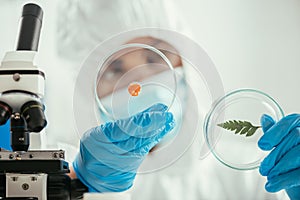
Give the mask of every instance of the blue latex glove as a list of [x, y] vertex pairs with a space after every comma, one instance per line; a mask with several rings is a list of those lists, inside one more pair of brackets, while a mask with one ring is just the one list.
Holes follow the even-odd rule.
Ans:
[[263, 150], [269, 151], [271, 150], [270, 154], [264, 159], [260, 166], [259, 170], [262, 176], [267, 176], [268, 181], [265, 186], [266, 190], [269, 192], [276, 192], [285, 188], [291, 200], [300, 200], [300, 114], [293, 114], [282, 118], [277, 124], [269, 115], [263, 115], [261, 119], [262, 129], [263, 127], [264, 134], [258, 142], [259, 147]]
[[175, 125], [174, 119], [172, 113], [166, 112], [167, 106], [160, 104], [156, 104], [142, 112], [129, 118], [107, 123], [98, 127], [93, 128], [86, 132], [81, 139], [80, 144], [80, 151], [73, 163], [74, 170], [78, 178], [88, 187], [90, 192], [120, 192], [128, 189], [132, 186], [138, 168], [148, 153]]
[[10, 120], [8, 120], [6, 124], [1, 126], [0, 127], [0, 148], [4, 148], [6, 150], [12, 150], [11, 146], [10, 145]]

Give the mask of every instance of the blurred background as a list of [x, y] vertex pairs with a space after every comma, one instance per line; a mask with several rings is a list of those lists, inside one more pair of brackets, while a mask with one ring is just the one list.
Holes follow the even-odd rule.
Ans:
[[[300, 111], [300, 95], [298, 91], [300, 68], [300, 1], [296, 0], [283, 1], [277, 0], [255, 0], [251, 1], [229, 0], [225, 2], [220, 0], [191, 0], [187, 1], [179, 0], [166, 0], [162, 5], [156, 1], [133, 1], [129, 3], [119, 0], [109, 4], [104, 1], [89, 0], [85, 1], [73, 1], [69, 0], [63, 1], [54, 0], [45, 2], [40, 0], [29, 1], [19, 0], [0, 0], [0, 22], [1, 26], [0, 37], [0, 54], [1, 60], [6, 51], [14, 50], [22, 7], [27, 2], [37, 2], [44, 9], [44, 17], [39, 48], [39, 55], [36, 60], [39, 66], [46, 71], [46, 92], [45, 96], [46, 112], [49, 123], [47, 129], [52, 134], [47, 137], [49, 143], [56, 144], [57, 136], [54, 132], [58, 133], [61, 140], [69, 143], [68, 134], [59, 134], [62, 128], [70, 132], [75, 132], [72, 109], [73, 87], [81, 64], [90, 51], [102, 41], [117, 33], [146, 25], [172, 29], [181, 32], [194, 40], [205, 50], [213, 61], [221, 77], [226, 92], [241, 88], [255, 88], [263, 91], [272, 96], [281, 106], [286, 114]], [[57, 115], [63, 110], [66, 115]], [[152, 5], [154, 9], [146, 9]], [[61, 148], [67, 148], [64, 144]]]
[[[174, 26], [168, 26], [163, 23], [166, 18], [161, 10], [151, 9], [140, 10], [137, 16], [141, 14], [153, 16], [153, 18], [161, 17], [160, 28], [173, 28], [180, 31], [190, 37], [204, 49], [213, 61], [221, 77], [226, 92], [241, 88], [253, 88], [261, 90], [273, 97], [281, 106], [286, 114], [293, 113], [300, 113], [300, 95], [298, 87], [300, 83], [300, 0], [294, 0], [254, 0], [250, 1], [232, 0], [166, 0], [164, 6], [170, 24], [175, 24], [180, 20], [180, 27]], [[76, 127], [73, 120], [72, 103], [74, 83], [80, 66], [87, 54], [102, 40], [107, 38], [116, 33], [140, 26], [125, 25], [118, 30], [112, 28], [116, 23], [110, 22], [110, 17], [114, 17], [125, 10], [127, 0], [113, 0], [112, 7], [103, 10], [95, 13], [98, 8], [89, 3], [97, 1], [91, 0], [80, 1], [68, 0], [62, 1], [54, 0], [48, 1], [36, 0], [32, 1], [16, 0], [0, 0], [0, 58], [2, 59], [6, 51], [14, 50], [22, 7], [27, 2], [37, 2], [44, 9], [44, 17], [37, 61], [38, 65], [46, 72], [46, 113], [49, 123], [47, 129], [51, 134], [47, 138], [48, 143], [53, 145], [46, 148], [61, 148], [71, 152], [77, 152], [76, 144], [70, 141], [70, 135], [65, 132], [76, 133]], [[213, 173], [240, 175], [242, 172], [233, 171], [219, 164], [223, 171], [214, 170]], [[91, 21], [90, 29], [95, 40], [91, 41], [86, 33], [84, 20]], [[154, 5], [156, 1], [145, 1], [141, 0], [135, 2], [142, 2], [149, 5]], [[1, 136], [0, 146], [10, 139]], [[2, 126], [0, 130], [0, 134], [8, 131], [8, 127]], [[89, 15], [89, 8], [95, 15]], [[71, 161], [75, 154], [69, 155]], [[139, 17], [130, 16], [138, 21]], [[108, 6], [104, 3], [98, 7]], [[124, 22], [130, 21], [124, 17]], [[140, 4], [135, 5], [130, 1], [133, 7]], [[103, 34], [98, 37], [98, 33]], [[263, 190], [263, 185], [259, 186]], [[252, 193], [256, 192], [256, 187]], [[249, 199], [255, 199], [250, 196]], [[110, 31], [106, 31], [109, 27]]]
[[[241, 88], [253, 88], [261, 90], [272, 96], [281, 106], [286, 114], [300, 112], [300, 95], [298, 91], [300, 68], [300, 1], [296, 0], [283, 1], [277, 0], [255, 0], [251, 1], [229, 0], [225, 2], [220, 0], [191, 0], [187, 1], [179, 0], [166, 0], [161, 4], [157, 1], [132, 1], [128, 3], [122, 0], [116, 0], [112, 3], [92, 0], [82, 1], [62, 1], [54, 0], [45, 2], [40, 0], [29, 1], [19, 0], [0, 0], [0, 22], [1, 26], [0, 37], [0, 54], [1, 60], [6, 51], [14, 50], [22, 7], [27, 2], [37, 2], [44, 9], [44, 17], [39, 47], [39, 55], [36, 60], [41, 69], [46, 70], [46, 89], [45, 100], [48, 123], [47, 132], [51, 132], [47, 138], [48, 144], [56, 144], [48, 148], [58, 148], [68, 149], [67, 144], [76, 145], [79, 139], [74, 142], [70, 142], [68, 134], [61, 134], [61, 132], [77, 132], [73, 119], [72, 102], [74, 83], [81, 64], [91, 50], [102, 41], [117, 33], [138, 27], [149, 26], [158, 26], [162, 28], [169, 28], [183, 33], [191, 38], [203, 48], [213, 61], [221, 77], [226, 92]], [[57, 144], [57, 136], [63, 142]], [[7, 131], [8, 127], [0, 127]], [[61, 116], [61, 110], [66, 114]]]
[[[296, 0], [281, 1], [279, 0], [267, 0], [263, 1], [257, 0], [250, 1], [230, 0], [226, 1], [216, 0], [190, 0], [186, 1], [180, 0], [171, 1], [177, 8], [176, 17], [184, 20], [183, 25], [189, 28], [189, 34], [198, 44], [204, 48], [212, 59], [220, 74], [226, 91], [244, 87], [256, 88], [266, 92], [276, 99], [282, 107], [286, 113], [300, 112], [300, 95], [298, 91], [300, 67], [300, 1]], [[39, 3], [43, 8], [45, 13], [40, 44], [38, 62], [45, 70], [50, 67], [55, 67], [57, 52], [57, 46], [56, 38], [58, 33], [57, 28], [59, 6], [63, 1], [51, 0], [53, 1], [30, 1]], [[0, 39], [0, 58], [6, 51], [15, 49], [15, 42], [22, 5], [29, 1], [17, 0], [0, 0], [0, 22], [1, 26]], [[66, 15], [71, 10], [64, 10]], [[98, 27], [100, 31], [106, 27]], [[61, 16], [63, 12], [59, 12]]]

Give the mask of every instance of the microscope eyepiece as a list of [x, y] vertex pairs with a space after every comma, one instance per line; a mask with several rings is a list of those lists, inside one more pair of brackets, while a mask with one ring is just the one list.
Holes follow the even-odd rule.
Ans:
[[17, 45], [17, 50], [37, 51], [39, 42], [41, 26], [42, 26], [43, 11], [42, 11], [41, 7], [35, 4], [29, 3], [31, 4], [28, 4], [24, 5], [21, 18], [21, 22], [18, 40]]
[[44, 114], [44, 105], [37, 101], [30, 101], [26, 103], [21, 107], [21, 113], [25, 120], [27, 124], [27, 127], [28, 131], [33, 132], [40, 132], [47, 124], [46, 118]]
[[35, 4], [29, 3], [25, 5], [24, 5], [22, 13], [22, 17], [27, 16], [31, 16], [29, 15], [36, 17], [42, 22], [43, 16], [43, 12], [40, 6], [39, 6]]
[[7, 104], [3, 102], [0, 101], [0, 125], [4, 125], [8, 120], [11, 117], [12, 111], [11, 107]]

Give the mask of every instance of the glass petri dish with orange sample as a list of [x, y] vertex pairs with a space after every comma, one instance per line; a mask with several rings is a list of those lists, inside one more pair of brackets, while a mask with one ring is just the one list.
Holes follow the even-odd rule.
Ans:
[[171, 62], [163, 52], [152, 46], [139, 43], [132, 43], [122, 45], [113, 51], [108, 53], [104, 58], [102, 63], [100, 63], [97, 77], [95, 87], [96, 100], [104, 118], [110, 120], [114, 120], [128, 117], [140, 112], [157, 103], [163, 103], [170, 108], [175, 100], [177, 87], [175, 71]]

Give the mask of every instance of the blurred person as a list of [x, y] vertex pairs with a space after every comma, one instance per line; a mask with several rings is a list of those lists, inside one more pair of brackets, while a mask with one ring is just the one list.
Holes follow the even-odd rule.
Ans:
[[[67, 57], [72, 60], [81, 59], [98, 43], [114, 34], [135, 28], [150, 27], [167, 28], [187, 33], [184, 27], [174, 3], [167, 1], [133, 1], [129, 3], [122, 1], [109, 2], [99, 1], [91, 1], [83, 3], [77, 2], [72, 4], [70, 0], [66, 5], [70, 11], [65, 18], [59, 18], [61, 25], [66, 23], [68, 26], [59, 26], [59, 51], [61, 55]], [[228, 199], [280, 199], [280, 195], [268, 193], [264, 190], [264, 180], [256, 171], [246, 172], [233, 171], [217, 164], [209, 158], [203, 161], [199, 162], [195, 155], [193, 146], [177, 161], [172, 165], [165, 169], [149, 174], [138, 175], [132, 190], [132, 199], [139, 199]], [[160, 48], [152, 44], [150, 39], [164, 41], [164, 39], [152, 37], [151, 34], [133, 38], [123, 43], [137, 42], [151, 45]], [[99, 174], [97, 174], [97, 162], [86, 159], [91, 162], [93, 167], [82, 167], [86, 174], [91, 168], [94, 175], [103, 175], [103, 164], [98, 169]], [[173, 61], [174, 66], [179, 66], [183, 64], [177, 55]], [[117, 70], [129, 71], [130, 65], [117, 66]], [[82, 140], [81, 145], [87, 146], [91, 139], [87, 136]], [[88, 175], [82, 173], [80, 180], [91, 180]], [[127, 187], [119, 188], [115, 190], [110, 190], [113, 192], [126, 190], [129, 185], [125, 184]], [[75, 169], [78, 162], [82, 164], [86, 161], [77, 158], [75, 161]], [[146, 58], [141, 58], [140, 64], [150, 62]], [[86, 149], [82, 148], [79, 157], [84, 158], [84, 153]], [[129, 179], [125, 178], [131, 185], [135, 175], [129, 174], [133, 175]], [[96, 131], [89, 131], [88, 135], [95, 135]], [[102, 95], [107, 95], [111, 89], [107, 89]], [[81, 174], [81, 167], [77, 167], [77, 173]], [[192, 113], [185, 113], [186, 120]], [[129, 172], [136, 172], [136, 168], [129, 170]], [[180, 47], [175, 50], [180, 53]], [[94, 149], [97, 146], [92, 145]], [[95, 191], [93, 187], [91, 191]], [[155, 146], [153, 143], [151, 147]]]
[[[96, 130], [86, 132], [83, 140], [81, 140], [81, 145], [94, 147], [88, 150], [84, 147], [80, 154], [80, 159], [76, 159], [74, 163], [76, 174], [81, 174], [80, 169], [83, 168], [84, 174], [79, 177], [84, 182], [90, 182], [97, 185], [92, 178], [98, 177], [99, 190], [95, 190], [94, 186], [90, 186], [92, 191], [101, 192], [107, 192], [126, 191], [127, 187], [124, 187], [124, 182], [134, 187], [131, 189], [132, 199], [182, 199], [186, 198], [191, 199], [223, 199], [224, 197], [230, 199], [271, 199], [282, 199], [282, 195], [267, 193], [264, 189], [264, 179], [258, 175], [257, 171], [253, 171], [243, 172], [231, 170], [219, 165], [212, 160], [206, 159], [200, 162], [195, 152], [195, 147], [191, 147], [181, 158], [169, 166], [151, 173], [142, 174], [138, 174], [133, 185], [135, 175], [131, 178], [117, 179], [122, 182], [123, 188], [117, 188], [121, 185], [108, 184], [112, 189], [107, 191], [100, 186], [106, 184], [105, 180], [110, 179], [110, 176], [103, 178], [103, 171], [117, 174], [122, 172], [126, 174], [123, 170], [128, 168], [126, 161], [124, 163], [118, 159], [119, 155], [113, 156], [116, 163], [112, 164], [114, 170], [103, 169], [103, 162], [107, 164], [106, 155], [104, 159], [99, 156], [101, 151], [103, 140], [97, 138], [97, 134], [103, 134], [103, 131]], [[112, 92], [114, 87], [116, 93], [123, 89], [126, 90], [126, 84], [120, 84], [121, 88], [115, 87], [118, 80], [114, 78], [113, 74], [120, 78], [135, 67], [146, 65], [153, 67], [147, 58], [154, 56], [146, 50], [139, 50], [120, 55], [106, 68], [104, 68], [110, 78], [102, 80], [99, 84], [97, 90], [103, 94], [104, 98]], [[151, 45], [165, 53], [175, 67], [175, 71], [182, 70], [184, 71], [186, 67], [180, 57], [180, 51], [177, 44], [176, 48], [162, 39], [148, 36], [142, 36], [128, 41], [124, 41], [124, 44], [138, 42], [144, 44]], [[193, 110], [193, 104], [188, 104], [183, 96], [184, 103], [190, 105], [183, 110], [182, 127], [180, 130], [186, 134], [193, 130], [189, 129], [190, 123], [197, 115]], [[154, 161], [154, 157], [161, 152], [155, 152], [156, 147], [161, 145], [156, 143], [149, 155], [150, 161]], [[139, 166], [134, 165], [134, 169], [129, 169], [126, 173], [137, 173]], [[159, 71], [154, 70], [152, 73], [146, 72], [147, 75], [153, 76], [157, 73], [164, 73]], [[169, 52], [175, 52], [175, 55], [171, 56], [166, 53], [165, 49], [173, 49]], [[174, 124], [179, 124], [180, 119], [174, 115]], [[160, 46], [153, 42], [158, 40], [164, 45]], [[177, 88], [184, 88], [188, 90], [184, 85], [179, 84]], [[118, 109], [125, 109], [126, 105], [122, 104]], [[145, 78], [145, 74], [140, 73], [141, 79]], [[87, 175], [89, 171], [93, 172], [94, 176]], [[157, 57], [155, 62], [160, 63], [159, 57]], [[85, 152], [88, 158], [85, 163]], [[94, 156], [93, 163], [89, 158]], [[117, 123], [118, 127], [122, 127], [121, 123]], [[209, 188], [214, 188], [213, 194]], [[176, 191], [169, 188], [176, 187]], [[98, 143], [99, 151], [96, 151]], [[77, 167], [79, 161], [81, 167]], [[184, 97], [187, 94], [181, 93]], [[112, 131], [113, 135], [118, 134]], [[101, 167], [97, 166], [98, 161]], [[128, 84], [132, 81], [128, 79]], [[116, 140], [113, 145], [117, 145]], [[122, 150], [127, 150], [123, 146]], [[122, 135], [121, 131], [117, 132]], [[179, 80], [178, 83], [183, 83]], [[90, 135], [87, 138], [86, 134]]]
[[[209, 158], [200, 162], [195, 155], [194, 149], [190, 148], [181, 158], [168, 168], [149, 174], [135, 176], [136, 169], [150, 150], [166, 135], [172, 130], [177, 123], [172, 113], [168, 112], [166, 106], [162, 104], [157, 104], [132, 117], [105, 123], [86, 132], [81, 140], [80, 151], [74, 163], [76, 170], [71, 172], [72, 177], [78, 177], [93, 192], [115, 192], [114, 196], [119, 192], [128, 190], [136, 179], [134, 186], [130, 191], [133, 199], [277, 199], [276, 195], [272, 195], [264, 191], [263, 185], [264, 181], [256, 171], [240, 172], [225, 168]], [[70, 99], [62, 97], [72, 95], [75, 79], [82, 60], [98, 43], [116, 33], [138, 27], [153, 27], [168, 28], [182, 32], [182, 25], [174, 13], [178, 13], [171, 1], [133, 1], [129, 3], [124, 1], [84, 1], [64, 1], [60, 8], [61, 12], [67, 15], [60, 15], [58, 26], [58, 51], [61, 56], [60, 64], [62, 68], [58, 69], [52, 66], [50, 72], [57, 82], [48, 81], [47, 96], [48, 114], [51, 121], [47, 135], [47, 148], [60, 147], [67, 150], [67, 155], [71, 155], [68, 160], [73, 161], [78, 148], [77, 136], [73, 138], [76, 127], [71, 117], [72, 109]], [[143, 122], [148, 122], [150, 118], [152, 130], [147, 129], [141, 132], [134, 132], [138, 134], [152, 132], [151, 137], [138, 137], [131, 136], [135, 144], [143, 138], [143, 152], [139, 158], [134, 156], [122, 163], [123, 158], [116, 154], [106, 154], [112, 158], [108, 161], [113, 167], [108, 166], [107, 163], [97, 163], [97, 159], [104, 160], [101, 156], [105, 149], [115, 148], [111, 145], [104, 147], [105, 139], [115, 139], [119, 141], [127, 140], [125, 132], [119, 137], [113, 138], [116, 128], [122, 123], [128, 123], [138, 121], [133, 127]], [[290, 178], [283, 177], [287, 184], [281, 184], [279, 173], [271, 173], [271, 168], [278, 163], [285, 164], [284, 160], [280, 161], [284, 153], [272, 153], [265, 163], [273, 163], [260, 171], [264, 176], [273, 175], [269, 178], [277, 184], [273, 189], [272, 184], [267, 187], [271, 192], [280, 189], [288, 189], [291, 195], [299, 193], [293, 187], [298, 184], [299, 176], [296, 169]], [[277, 133], [284, 132], [286, 137], [290, 131], [295, 138], [299, 138], [297, 116], [285, 119], [279, 125], [267, 117], [262, 118], [262, 124], [267, 135], [269, 130]], [[284, 138], [278, 138], [275, 142], [267, 136], [260, 141], [260, 147], [265, 150], [269, 150], [275, 145], [286, 144]], [[134, 38], [123, 43], [137, 41], [155, 46], [147, 41], [140, 41], [140, 39], [150, 39], [163, 41], [163, 39], [153, 37], [149, 34]], [[87, 149], [99, 149], [99, 157], [95, 158]], [[178, 56], [173, 61], [174, 66], [181, 66], [182, 62]], [[287, 150], [275, 152], [297, 152], [292, 144]], [[281, 174], [288, 173], [292, 168], [296, 168], [296, 166], [286, 168]], [[94, 140], [100, 135], [108, 136], [99, 139], [99, 145]], [[131, 166], [127, 173], [119, 168]], [[142, 57], [139, 64], [150, 62]], [[185, 117], [192, 116], [192, 113], [187, 113]], [[127, 70], [131, 67], [121, 66]], [[64, 80], [64, 85], [61, 84], [60, 80]], [[175, 49], [180, 54], [180, 49]], [[106, 95], [110, 94], [108, 89]], [[294, 158], [298, 156], [293, 154]]]

